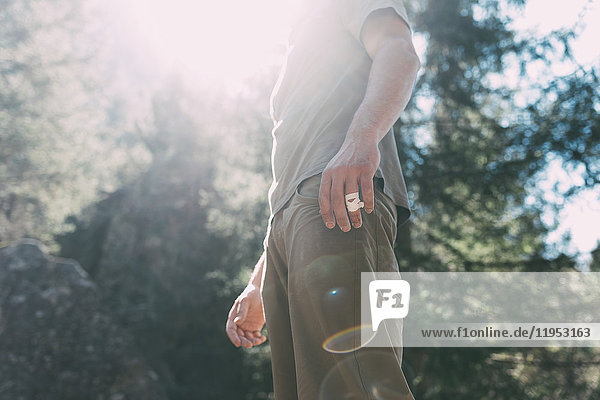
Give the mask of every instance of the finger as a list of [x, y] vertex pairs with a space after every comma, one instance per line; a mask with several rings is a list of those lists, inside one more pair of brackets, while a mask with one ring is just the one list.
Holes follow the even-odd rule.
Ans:
[[319, 199], [320, 213], [322, 217], [324, 224], [330, 229], [335, 226], [335, 222], [331, 206], [331, 174], [326, 171], [322, 174], [321, 181], [319, 191]]
[[331, 195], [332, 205], [335, 216], [336, 221], [338, 225], [343, 232], [347, 232], [351, 229], [349, 221], [345, 204], [344, 181], [341, 179], [334, 176], [332, 179], [332, 184]]
[[260, 343], [264, 343], [262, 342], [266, 341], [267, 337], [264, 335], [259, 331], [255, 331], [254, 334], [260, 341]]
[[238, 348], [241, 344], [241, 340], [237, 332], [236, 326], [233, 322], [230, 316], [227, 320], [226, 327], [226, 333], [233, 345], [234, 344]]
[[248, 309], [248, 302], [246, 297], [244, 297], [238, 302], [238, 306], [237, 315], [234, 319], [233, 322], [237, 324], [240, 324], [244, 322], [247, 315]]
[[243, 347], [249, 348], [252, 347], [252, 343], [245, 335], [245, 333], [243, 329], [239, 327], [237, 327], [237, 333], [240, 339], [241, 345]]
[[366, 175], [362, 175], [360, 179], [360, 185], [362, 197], [362, 201], [364, 202], [364, 207], [366, 212], [370, 214], [374, 209], [374, 196], [373, 177]]
[[254, 346], [255, 345], [259, 345], [265, 342], [266, 341], [266, 337], [263, 335], [259, 335], [259, 337], [255, 338]]
[[[360, 209], [356, 210], [357, 211], [348, 212], [349, 217], [353, 227], [356, 228], [360, 228], [362, 224], [362, 221]], [[358, 192], [358, 183], [355, 179], [351, 179], [348, 181], [346, 181], [345, 190], [345, 195]], [[356, 202], [360, 202], [360, 199], [357, 199]]]
[[249, 332], [248, 330], [247, 334], [247, 338], [248, 336], [254, 346], [258, 345], [264, 342], [263, 338], [262, 340], [262, 334], [261, 336], [259, 332], [257, 337], [256, 333], [258, 332]]
[[255, 343], [257, 338], [254, 335], [253, 331], [248, 330], [241, 328], [243, 331], [244, 336], [253, 346]]

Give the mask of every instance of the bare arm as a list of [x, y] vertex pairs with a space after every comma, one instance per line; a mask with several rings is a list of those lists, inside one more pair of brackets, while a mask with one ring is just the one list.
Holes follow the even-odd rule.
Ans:
[[256, 264], [249, 280], [248, 285], [252, 285], [262, 291], [262, 287], [264, 278], [264, 267], [266, 254], [264, 251]]
[[249, 348], [263, 343], [267, 338], [260, 333], [265, 323], [261, 291], [263, 280], [265, 260], [265, 254], [264, 251], [256, 264], [246, 287], [237, 298], [231, 308], [226, 323], [226, 332], [231, 342], [237, 347], [241, 346]]
[[[345, 204], [345, 194], [357, 192], [360, 185], [366, 210], [367, 214], [373, 211], [374, 205], [373, 178], [380, 161], [378, 143], [390, 129], [406, 106], [410, 98], [420, 63], [413, 46], [409, 27], [390, 7], [372, 12], [364, 24], [361, 37], [368, 54], [373, 59], [365, 95], [353, 118], [341, 148], [324, 170], [319, 195], [320, 212], [326, 227], [333, 228], [336, 222], [342, 231], [346, 232], [351, 229]], [[362, 225], [360, 210], [349, 213], [353, 227], [358, 228]]]
[[394, 124], [406, 106], [411, 96], [417, 73], [420, 67], [420, 62], [413, 46], [409, 28], [391, 8], [374, 11], [365, 22], [362, 33], [362, 39], [368, 54], [373, 59], [365, 96], [354, 117], [345, 140], [366, 140], [370, 143], [379, 142]]

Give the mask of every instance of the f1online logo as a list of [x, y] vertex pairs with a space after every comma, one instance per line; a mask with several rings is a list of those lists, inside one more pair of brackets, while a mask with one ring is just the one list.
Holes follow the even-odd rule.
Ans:
[[407, 316], [409, 308], [410, 286], [408, 282], [400, 279], [392, 280], [374, 280], [369, 283], [369, 295], [371, 314], [371, 323], [373, 332], [377, 330], [381, 322], [385, 319], [401, 319]]

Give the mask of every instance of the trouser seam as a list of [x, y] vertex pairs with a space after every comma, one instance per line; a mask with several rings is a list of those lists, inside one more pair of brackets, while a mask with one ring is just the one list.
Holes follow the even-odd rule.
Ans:
[[376, 272], [379, 272], [379, 246], [378, 239], [379, 221], [378, 212], [376, 203], [374, 198], [374, 205], [373, 212], [375, 219], [375, 254], [376, 258], [375, 269]]
[[[354, 345], [355, 349], [353, 352], [353, 356], [355, 361], [360, 382], [364, 392], [369, 400], [372, 399], [368, 391], [362, 376], [359, 362], [356, 355], [358, 351], [362, 350], [362, 342], [360, 346], [357, 346], [356, 341], [356, 334], [354, 337]], [[354, 261], [354, 273], [355, 275], [353, 291], [356, 295], [356, 287], [359, 274], [358, 259], [358, 233], [356, 229], [353, 229], [354, 233], [354, 252], [355, 256]], [[354, 327], [358, 326], [357, 325], [356, 316], [356, 305], [357, 299], [355, 294], [353, 297], [353, 311]]]

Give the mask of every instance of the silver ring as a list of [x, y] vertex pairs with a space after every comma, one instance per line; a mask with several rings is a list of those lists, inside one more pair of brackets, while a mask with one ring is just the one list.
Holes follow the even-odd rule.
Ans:
[[345, 195], [346, 206], [349, 212], [354, 212], [364, 207], [364, 202], [360, 201], [359, 194], [358, 192], [353, 192], [355, 193], [350, 193]]

